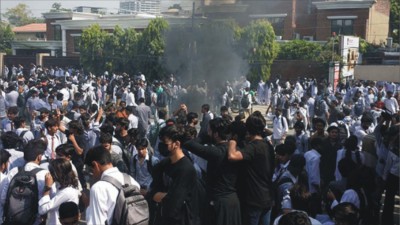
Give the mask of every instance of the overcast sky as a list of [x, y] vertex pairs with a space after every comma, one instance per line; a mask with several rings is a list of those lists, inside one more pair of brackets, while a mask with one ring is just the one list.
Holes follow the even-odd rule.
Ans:
[[[8, 8], [12, 8], [21, 3], [27, 4], [30, 10], [31, 10], [35, 17], [41, 17], [41, 13], [46, 12], [50, 10], [53, 3], [59, 2], [63, 8], [73, 8], [79, 6], [90, 6], [103, 7], [108, 8], [109, 12], [117, 11], [119, 7], [119, 0], [0, 0], [1, 13], [5, 13]], [[176, 2], [181, 4], [182, 7], [187, 8], [187, 7], [191, 8], [192, 0], [162, 0], [162, 8], [164, 8], [172, 5]]]

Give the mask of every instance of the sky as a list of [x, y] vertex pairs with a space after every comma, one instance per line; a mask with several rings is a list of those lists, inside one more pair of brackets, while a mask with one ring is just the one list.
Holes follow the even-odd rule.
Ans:
[[[79, 6], [90, 6], [103, 7], [108, 8], [108, 12], [116, 12], [119, 7], [119, 0], [0, 0], [1, 13], [6, 13], [7, 9], [12, 8], [19, 4], [19, 3], [23, 3], [27, 5], [33, 14], [34, 17], [41, 17], [41, 13], [50, 11], [52, 4], [56, 2], [61, 3], [61, 8], [73, 8]], [[173, 5], [175, 2], [180, 3], [182, 7], [186, 8], [186, 5], [191, 6], [191, 1], [179, 0], [162, 0], [162, 9], [169, 6]]]

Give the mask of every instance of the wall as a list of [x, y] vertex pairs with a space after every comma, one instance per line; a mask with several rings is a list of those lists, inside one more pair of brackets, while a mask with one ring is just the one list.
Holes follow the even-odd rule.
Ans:
[[366, 35], [366, 22], [369, 18], [369, 9], [341, 9], [340, 11], [336, 10], [318, 10], [317, 15], [317, 24], [316, 39], [322, 41], [328, 40], [331, 36], [331, 21], [326, 17], [331, 16], [356, 16], [359, 18], [354, 19], [353, 26], [353, 31], [354, 35], [365, 39]]
[[390, 5], [390, 1], [388, 0], [378, 0], [376, 4], [374, 4], [370, 12], [370, 18], [368, 22], [368, 30], [366, 38], [368, 42], [378, 44], [385, 42], [386, 44], [386, 38], [388, 37], [389, 29], [389, 25]]
[[315, 62], [302, 60], [275, 60], [272, 65], [271, 72], [272, 75], [281, 75], [281, 79], [286, 80], [295, 80], [299, 77], [314, 77], [323, 79], [324, 78], [328, 79], [328, 68], [321, 67], [321, 64]]

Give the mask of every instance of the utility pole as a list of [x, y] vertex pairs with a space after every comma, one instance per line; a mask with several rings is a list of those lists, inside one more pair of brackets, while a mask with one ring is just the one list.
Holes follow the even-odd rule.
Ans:
[[195, 7], [195, 2], [193, 2], [192, 8], [192, 12], [191, 29], [191, 38], [190, 59], [190, 64], [189, 81], [188, 81], [191, 85], [193, 81], [193, 57], [195, 49], [194, 32], [194, 25]]

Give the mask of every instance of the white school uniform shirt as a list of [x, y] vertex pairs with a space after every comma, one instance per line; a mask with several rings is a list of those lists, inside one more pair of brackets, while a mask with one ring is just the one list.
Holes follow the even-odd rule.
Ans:
[[25, 165], [24, 154], [22, 151], [18, 151], [15, 149], [3, 149], [6, 151], [11, 155], [9, 159], [8, 167], [6, 171], [7, 172], [8, 172], [14, 168], [16, 167], [20, 167]]
[[[359, 210], [360, 206], [360, 200], [358, 195], [356, 191], [352, 189], [347, 189], [342, 196], [340, 200], [340, 203], [348, 202], [354, 204]], [[338, 206], [339, 202], [336, 200], [335, 199], [332, 203], [331, 208], [332, 210], [337, 204]]]
[[[0, 190], [3, 190], [4, 181], [6, 180], [7, 177], [8, 176], [0, 172]], [[4, 205], [0, 204], [0, 215], [2, 215], [3, 215], [3, 206]], [[3, 222], [3, 217], [1, 216], [0, 219], [0, 224], [4, 223]]]
[[134, 128], [138, 128], [138, 124], [139, 120], [138, 117], [132, 114], [131, 113], [128, 117], [129, 122], [129, 126], [128, 129]]
[[311, 150], [306, 152], [304, 155], [306, 162], [306, 169], [308, 176], [309, 189], [310, 193], [317, 193], [318, 190], [311, 184], [317, 184], [315, 185], [320, 186], [320, 170], [319, 168], [321, 155], [315, 150], [313, 149]]
[[[54, 151], [54, 157], [55, 155], [55, 151], [58, 146], [62, 144], [60, 137], [56, 134], [54, 136], [54, 139], [52, 139], [53, 136], [46, 134], [47, 144], [48, 142], [46, 150], [44, 154], [44, 157], [48, 157], [46, 158], [50, 159], [52, 154], [52, 150]], [[53, 149], [52, 149], [52, 145], [53, 145], [52, 141], [54, 141], [54, 144]]]
[[[361, 164], [373, 169], [376, 167], [377, 163], [377, 159], [369, 153], [367, 152], [359, 151], [360, 154]], [[337, 151], [337, 157], [336, 162], [335, 177], [336, 181], [341, 180], [342, 178], [342, 176], [340, 172], [339, 173], [338, 165], [339, 161], [345, 158], [346, 151], [345, 149], [341, 149]], [[357, 163], [356, 153], [354, 152], [352, 152], [351, 156], [353, 161], [356, 163]]]
[[[1, 195], [0, 202], [3, 208], [5, 204], [7, 197], [7, 193], [9, 186], [10, 183], [13, 178], [18, 172], [18, 168], [13, 168], [9, 173], [7, 177], [4, 181], [3, 188], [1, 191]], [[43, 192], [45, 184], [45, 175], [50, 171], [46, 170], [40, 170], [36, 175], [37, 182], [38, 186], [38, 196], [40, 199], [43, 195]], [[26, 171], [30, 171], [36, 168], [40, 168], [38, 167], [40, 166], [32, 162], [28, 162], [24, 167]], [[35, 225], [36, 225], [40, 224], [42, 218], [38, 217], [37, 218], [34, 224]]]
[[[105, 181], [99, 180], [91, 187], [90, 192], [90, 202], [89, 206], [86, 211], [86, 215], [87, 225], [91, 225], [106, 224], [111, 224], [113, 218], [113, 214], [115, 207], [117, 197], [119, 190], [110, 183]], [[123, 174], [115, 167], [105, 170], [101, 177], [110, 176], [122, 183], [124, 182]], [[135, 186], [139, 189], [140, 187], [138, 183], [131, 177], [131, 184]]]
[[40, 215], [44, 215], [47, 214], [47, 221], [46, 223], [50, 225], [62, 225], [59, 221], [59, 215], [58, 211], [61, 204], [65, 202], [73, 202], [77, 204], [78, 206], [79, 202], [79, 197], [80, 191], [75, 188], [71, 187], [67, 187], [63, 189], [57, 189], [55, 193], [51, 193], [52, 195], [53, 196], [47, 195], [43, 196], [39, 201], [39, 206], [38, 210]]
[[273, 139], [282, 139], [283, 135], [287, 133], [288, 131], [288, 125], [286, 120], [287, 119], [281, 116], [277, 117], [275, 116], [273, 120]]
[[137, 104], [135, 102], [135, 96], [133, 92], [128, 92], [128, 94], [126, 96], [126, 101], [125, 99], [126, 103], [126, 106], [137, 106]]
[[21, 137], [24, 141], [24, 143], [26, 143], [35, 138], [33, 134], [29, 129], [25, 128], [19, 128], [15, 130], [15, 132], [19, 137], [23, 131], [26, 131], [24, 135]]
[[397, 100], [393, 97], [389, 98], [391, 99], [385, 99], [384, 102], [386, 109], [390, 110], [393, 114], [397, 113], [399, 110], [399, 106]]

